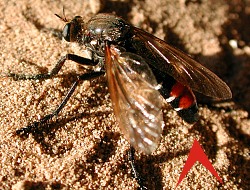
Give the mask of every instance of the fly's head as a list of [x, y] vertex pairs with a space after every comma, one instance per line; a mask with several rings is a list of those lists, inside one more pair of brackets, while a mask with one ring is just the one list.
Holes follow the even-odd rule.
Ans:
[[78, 42], [80, 43], [83, 37], [84, 33], [84, 23], [82, 17], [78, 16], [76, 16], [70, 21], [69, 22], [65, 19], [63, 19], [60, 17], [63, 21], [67, 22], [63, 29], [62, 34], [63, 37], [66, 41], [71, 42]]

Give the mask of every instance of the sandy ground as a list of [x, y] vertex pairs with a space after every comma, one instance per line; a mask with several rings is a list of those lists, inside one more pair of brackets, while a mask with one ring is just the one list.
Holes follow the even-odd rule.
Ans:
[[31, 135], [27, 138], [21, 138], [15, 135], [15, 130], [25, 126], [51, 112], [61, 101], [77, 75], [87, 70], [72, 62], [68, 61], [58, 75], [52, 79], [39, 81], [15, 81], [4, 76], [7, 72], [32, 74], [49, 71], [60, 57], [68, 52], [79, 54], [83, 54], [80, 48], [74, 45], [63, 42], [60, 38], [60, 31], [64, 24], [53, 13], [61, 14], [64, 6], [67, 18], [71, 18], [76, 15], [80, 15], [87, 19], [99, 12], [113, 12], [127, 20], [131, 23], [144, 29], [178, 47], [194, 57], [221, 77], [232, 89], [233, 99], [226, 102], [214, 103], [200, 94], [198, 100], [200, 104], [200, 119], [195, 125], [187, 125], [166, 103], [163, 108], [164, 114], [165, 126], [161, 142], [158, 149], [151, 155], [136, 153], [136, 164], [139, 171], [145, 180], [145, 185], [150, 189], [174, 189], [176, 185], [194, 139], [198, 139], [204, 150], [223, 181], [223, 185], [203, 167], [200, 163], [196, 163], [177, 189], [250, 189], [250, 158], [249, 154], [250, 136], [250, 122], [249, 118], [250, 104], [250, 29], [249, 25], [250, 15], [250, 2], [241, 0], [224, 1], [220, 0], [203, 1], [195, 0], [186, 1], [158, 0], [145, 0], [103, 1], [102, 7], [100, 1], [91, 0], [87, 1], [73, 0], [65, 2], [61, 1], [37, 0], [0, 0], [0, 112], [0, 189], [137, 189], [137, 184], [131, 173], [127, 155], [129, 148], [129, 144], [123, 137], [115, 120], [105, 78], [101, 77], [90, 82], [86, 81], [79, 86], [66, 106], [57, 118], [43, 131], [36, 135]]

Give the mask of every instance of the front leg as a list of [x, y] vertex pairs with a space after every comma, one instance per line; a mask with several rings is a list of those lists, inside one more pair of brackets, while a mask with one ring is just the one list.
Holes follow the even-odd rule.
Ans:
[[97, 65], [97, 63], [90, 59], [85, 58], [74, 54], [67, 54], [59, 59], [55, 66], [50, 72], [46, 73], [38, 74], [34, 75], [30, 75], [20, 74], [10, 73], [6, 76], [11, 77], [15, 80], [27, 80], [34, 79], [32, 80], [46, 79], [50, 78], [57, 74], [60, 70], [64, 64], [66, 60], [71, 60], [77, 63], [82, 65], [93, 66]]
[[63, 100], [59, 105], [52, 113], [45, 116], [40, 120], [32, 123], [32, 124], [20, 129], [16, 131], [16, 134], [22, 136], [26, 136], [30, 133], [36, 133], [39, 127], [43, 126], [50, 120], [51, 120], [55, 115], [56, 117], [66, 104], [69, 99], [73, 93], [80, 81], [93, 79], [100, 76], [104, 74], [104, 72], [93, 72], [89, 73], [86, 73], [80, 76], [78, 76], [76, 81], [74, 82], [69, 90]]

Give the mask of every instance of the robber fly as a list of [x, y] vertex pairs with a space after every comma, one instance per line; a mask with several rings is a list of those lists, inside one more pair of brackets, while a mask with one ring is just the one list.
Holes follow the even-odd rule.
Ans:
[[9, 74], [15, 79], [43, 79], [50, 78], [58, 73], [66, 60], [71, 60], [83, 65], [92, 66], [95, 68], [92, 72], [81, 75], [74, 83], [63, 101], [56, 110], [39, 121], [17, 131], [18, 134], [26, 133], [30, 132], [33, 127], [43, 123], [59, 113], [66, 103], [81, 80], [86, 80], [95, 78], [106, 74], [115, 115], [121, 129], [128, 140], [134, 148], [148, 154], [154, 151], [158, 145], [164, 124], [163, 120], [161, 96], [171, 105], [186, 122], [192, 123], [198, 120], [198, 110], [195, 96], [193, 90], [208, 96], [220, 99], [230, 99], [232, 96], [230, 89], [222, 80], [209, 70], [181, 51], [169, 45], [164, 41], [140, 29], [129, 24], [121, 18], [110, 14], [98, 14], [85, 23], [81, 17], [77, 16], [70, 21], [55, 14], [67, 24], [63, 27], [62, 36], [67, 42], [76, 42], [80, 45], [85, 47], [91, 54], [91, 59], [84, 58], [73, 54], [68, 54], [60, 59], [52, 70], [48, 73], [29, 76], [25, 75]]
[[52, 114], [46, 115], [43, 119], [17, 131], [18, 134], [23, 134], [31, 132], [33, 128], [38, 126], [44, 123], [60, 112], [74, 91], [79, 82], [83, 80], [92, 79], [106, 74], [108, 82], [110, 94], [113, 105], [115, 115], [119, 125], [124, 135], [134, 148], [148, 154], [154, 151], [158, 145], [164, 125], [162, 111], [162, 100], [161, 95], [170, 104], [186, 122], [192, 123], [198, 120], [198, 110], [195, 96], [193, 90], [208, 96], [220, 99], [230, 99], [232, 96], [230, 89], [222, 80], [209, 70], [181, 51], [169, 45], [164, 41], [136, 27], [132, 26], [119, 17], [109, 14], [98, 14], [85, 23], [81, 17], [77, 16], [70, 21], [57, 15], [62, 20], [67, 24], [63, 27], [62, 36], [67, 42], [76, 42], [81, 46], [85, 46], [86, 50], [91, 53], [91, 59], [84, 58], [73, 54], [68, 54], [60, 59], [52, 70], [48, 73], [29, 76], [24, 75], [10, 74], [14, 79], [43, 79], [50, 78], [58, 73], [66, 60], [72, 60], [82, 65], [93, 66], [93, 71], [79, 76], [72, 86], [62, 102]]

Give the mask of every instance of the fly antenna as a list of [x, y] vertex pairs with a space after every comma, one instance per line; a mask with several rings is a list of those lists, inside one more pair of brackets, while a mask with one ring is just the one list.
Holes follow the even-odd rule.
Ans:
[[65, 22], [69, 22], [68, 21], [65, 15], [65, 10], [63, 6], [63, 17], [59, 16], [61, 15], [55, 14], [55, 15], [63, 21]]

